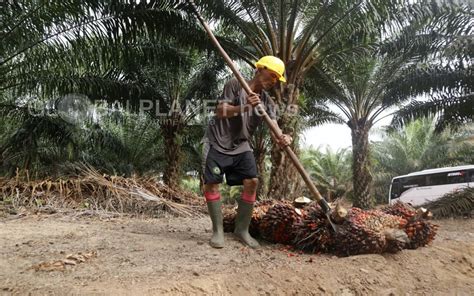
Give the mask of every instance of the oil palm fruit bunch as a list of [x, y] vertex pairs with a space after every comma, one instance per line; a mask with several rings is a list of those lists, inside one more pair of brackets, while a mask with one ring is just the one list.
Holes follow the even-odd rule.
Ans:
[[410, 249], [415, 249], [421, 246], [425, 246], [434, 240], [437, 232], [438, 226], [427, 221], [424, 217], [429, 217], [426, 212], [422, 211], [418, 211], [409, 205], [402, 202], [398, 202], [393, 205], [387, 207], [383, 209], [384, 212], [400, 216], [407, 220], [404, 230], [408, 236], [409, 242], [406, 247]]
[[276, 204], [269, 208], [265, 215], [261, 219], [259, 223], [259, 231], [262, 238], [270, 242], [276, 243], [287, 244], [292, 243], [295, 237], [294, 229], [294, 225], [301, 221], [301, 211], [297, 209], [289, 203], [282, 202]]
[[335, 234], [334, 242], [332, 251], [340, 255], [347, 256], [351, 255], [375, 253], [392, 252], [399, 250], [403, 247], [407, 240], [406, 234], [403, 233], [402, 228], [406, 225], [406, 220], [398, 216], [390, 215], [378, 210], [373, 210], [365, 211], [358, 208], [351, 208], [344, 222], [339, 226], [339, 230]]
[[[333, 230], [324, 212], [316, 202], [312, 202], [301, 209], [295, 208], [291, 203], [271, 200], [257, 202], [254, 210], [249, 231], [255, 237], [259, 236], [270, 242], [286, 244], [292, 244], [298, 249], [311, 253], [330, 252], [342, 256], [373, 253], [396, 252], [404, 248], [414, 249], [427, 244], [433, 240], [436, 234], [437, 226], [425, 220], [426, 215], [403, 203], [398, 203], [382, 210], [362, 210], [358, 208], [351, 208], [347, 211], [347, 215], [340, 215], [341, 219], [337, 221], [337, 232]], [[224, 228], [226, 232], [233, 231], [235, 216], [235, 208], [225, 208], [224, 213]]]
[[391, 253], [395, 253], [400, 251], [405, 248], [410, 241], [406, 233], [401, 229], [386, 229], [383, 233], [385, 237], [386, 241], [386, 245], [384, 251], [385, 252]]
[[400, 201], [398, 201], [392, 205], [386, 207], [382, 209], [383, 213], [399, 216], [407, 220], [407, 221], [411, 219], [416, 216], [416, 209], [409, 205]]
[[347, 220], [360, 224], [369, 229], [377, 232], [381, 232], [387, 229], [402, 229], [407, 224], [407, 220], [402, 217], [395, 215], [389, 214], [379, 210], [367, 210], [365, 211], [359, 208], [352, 208], [349, 212]]
[[262, 219], [266, 214], [274, 205], [278, 203], [278, 201], [269, 199], [265, 199], [267, 200], [263, 200], [256, 202], [253, 212], [250, 225], [249, 228], [249, 232], [252, 236], [256, 237], [260, 237], [261, 236], [260, 229], [260, 224]]
[[406, 232], [410, 241], [407, 245], [407, 248], [412, 249], [416, 249], [426, 245], [433, 241], [435, 237], [437, 232], [438, 226], [427, 221], [421, 218], [415, 218], [408, 222], [405, 228], [405, 232]]
[[385, 238], [381, 233], [378, 233], [355, 223], [344, 223], [337, 233], [335, 239], [332, 251], [333, 252], [341, 256], [348, 256], [361, 254], [382, 253], [385, 248], [386, 243]]
[[294, 244], [297, 249], [312, 253], [327, 252], [331, 247], [334, 241], [332, 228], [328, 223], [326, 215], [317, 202], [312, 202], [303, 209], [303, 214], [301, 220], [294, 225]]

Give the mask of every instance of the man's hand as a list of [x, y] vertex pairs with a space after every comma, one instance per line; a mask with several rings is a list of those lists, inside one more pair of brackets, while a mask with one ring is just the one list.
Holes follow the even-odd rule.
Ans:
[[283, 148], [290, 145], [291, 144], [293, 140], [291, 136], [286, 134], [282, 134], [280, 138], [278, 140], [278, 144], [279, 144], [281, 148]]
[[247, 98], [247, 102], [253, 107], [254, 107], [261, 103], [260, 96], [257, 94], [252, 92], [252, 93], [249, 94]]

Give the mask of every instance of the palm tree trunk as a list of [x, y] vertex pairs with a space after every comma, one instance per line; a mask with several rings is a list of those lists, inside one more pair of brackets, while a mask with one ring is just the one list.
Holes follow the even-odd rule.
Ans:
[[372, 177], [370, 171], [369, 147], [368, 136], [370, 127], [366, 124], [360, 124], [358, 123], [351, 126], [353, 157], [353, 162], [352, 166], [353, 172], [354, 202], [354, 206], [364, 209], [368, 209], [373, 207], [374, 203], [372, 196], [370, 195], [370, 191], [372, 184]]
[[[271, 153], [272, 159], [272, 167], [268, 194], [271, 198], [280, 200], [287, 199], [293, 199], [300, 195], [302, 187], [301, 184], [301, 179], [293, 164], [284, 151], [275, 145], [273, 145]], [[292, 147], [296, 154], [297, 150]]]
[[259, 181], [257, 189], [257, 198], [261, 199], [262, 197], [266, 196], [267, 190], [266, 178], [265, 157], [269, 151], [268, 147], [270, 140], [268, 139], [269, 135], [268, 131], [262, 126], [259, 126], [254, 134], [252, 138], [252, 142], [253, 152], [256, 163], [258, 173], [258, 177]]
[[[269, 191], [268, 195], [274, 199], [292, 199], [301, 194], [302, 186], [301, 179], [293, 164], [284, 151], [275, 143], [273, 143], [271, 152], [272, 168], [270, 178]], [[276, 95], [276, 103], [278, 104], [280, 111], [280, 117], [278, 121], [278, 124], [284, 134], [288, 134], [294, 139], [296, 139], [298, 128], [297, 105], [299, 93], [298, 89], [293, 84], [289, 84]], [[297, 141], [294, 141], [291, 146], [294, 152], [298, 154], [298, 150]]]
[[161, 127], [163, 130], [164, 140], [165, 148], [164, 146], [165, 162], [165, 168], [163, 174], [163, 180], [165, 184], [172, 188], [178, 188], [180, 183], [182, 163], [183, 157], [181, 146], [179, 139], [180, 131], [180, 126], [174, 125], [172, 121], [171, 123], [162, 124]]

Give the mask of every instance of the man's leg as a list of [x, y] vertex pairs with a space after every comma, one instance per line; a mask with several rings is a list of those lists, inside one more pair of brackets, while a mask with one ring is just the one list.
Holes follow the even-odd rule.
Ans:
[[223, 219], [221, 207], [222, 205], [220, 198], [219, 188], [219, 184], [204, 184], [204, 195], [206, 199], [208, 210], [212, 223], [212, 229], [213, 233], [209, 243], [212, 247], [217, 248], [224, 248], [224, 240]]
[[210, 245], [215, 248], [220, 248], [224, 247], [224, 242], [223, 219], [221, 207], [222, 207], [221, 199], [220, 198], [219, 185], [223, 180], [223, 172], [221, 171], [219, 163], [224, 166], [227, 161], [224, 156], [217, 153], [208, 143], [204, 143], [203, 150], [203, 164], [202, 162], [204, 183], [203, 190], [212, 224], [213, 233], [210, 241]]
[[234, 233], [242, 242], [253, 248], [256, 248], [260, 246], [258, 242], [253, 238], [250, 235], [248, 231], [252, 216], [254, 204], [256, 199], [256, 192], [258, 184], [258, 178], [252, 178], [250, 179], [243, 179], [243, 185], [244, 187], [241, 198], [238, 203], [239, 204], [236, 219]]

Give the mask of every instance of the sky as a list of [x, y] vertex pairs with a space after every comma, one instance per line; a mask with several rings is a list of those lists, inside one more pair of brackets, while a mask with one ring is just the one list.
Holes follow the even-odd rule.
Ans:
[[[303, 133], [302, 146], [305, 148], [312, 146], [315, 148], [321, 147], [322, 148], [329, 146], [334, 152], [338, 149], [352, 147], [350, 128], [346, 125], [338, 124], [325, 124], [320, 126], [311, 128]], [[377, 131], [384, 126], [389, 125], [392, 118], [392, 116], [387, 116], [375, 124], [374, 128], [369, 136], [369, 140], [374, 141], [382, 139]]]

